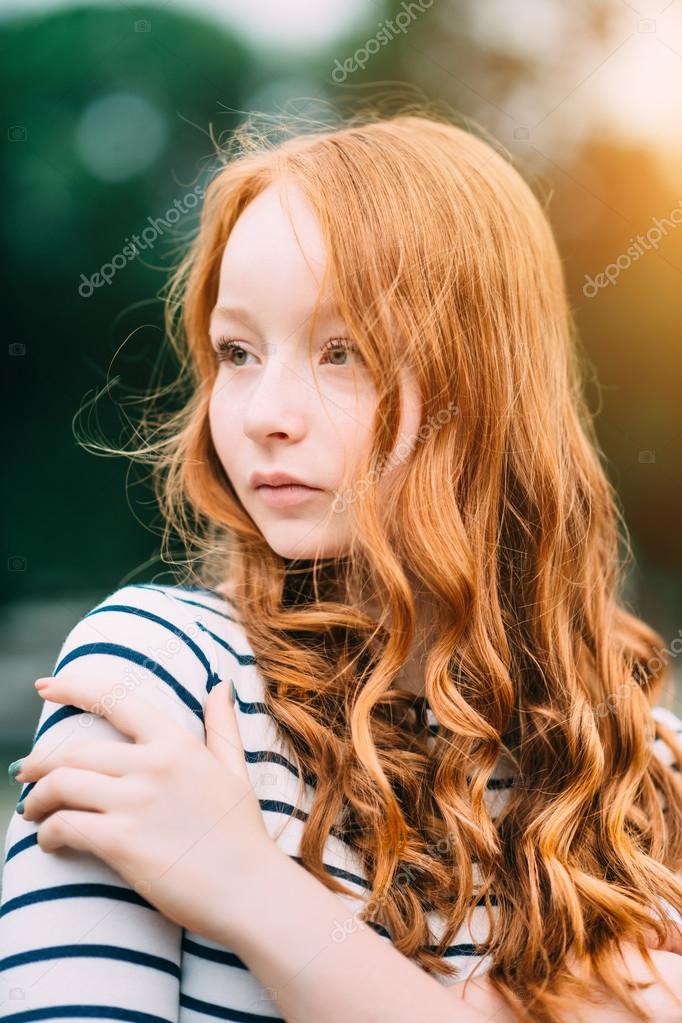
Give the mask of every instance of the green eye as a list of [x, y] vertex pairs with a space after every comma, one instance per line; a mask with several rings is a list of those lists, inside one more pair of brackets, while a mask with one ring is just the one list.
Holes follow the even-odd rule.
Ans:
[[231, 357], [231, 353], [240, 352], [247, 356], [249, 354], [234, 338], [222, 337], [216, 342], [216, 357], [218, 361], [227, 361], [238, 367], [244, 363], [234, 363]]
[[[237, 368], [243, 366], [245, 362], [234, 362], [235, 357], [240, 353], [245, 356], [251, 355], [243, 346], [239, 344], [237, 339], [229, 337], [222, 337], [217, 340], [215, 347], [216, 359], [220, 362], [225, 361]], [[326, 354], [338, 351], [347, 354], [351, 352], [359, 354], [359, 348], [347, 338], [332, 338], [322, 347], [321, 351]], [[347, 361], [331, 361], [331, 365], [342, 367], [347, 365]]]
[[[351, 351], [359, 353], [358, 347], [347, 338], [332, 338], [324, 345], [322, 351], [326, 353], [331, 351], [338, 350], [347, 353]], [[332, 365], [343, 366], [347, 364], [346, 362], [333, 362]]]

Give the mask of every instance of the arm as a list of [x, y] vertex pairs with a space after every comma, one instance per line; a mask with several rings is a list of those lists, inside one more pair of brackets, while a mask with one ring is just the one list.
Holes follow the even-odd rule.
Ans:
[[[70, 848], [44, 852], [37, 843], [37, 824], [14, 812], [6, 834], [0, 924], [0, 1017], [10, 1021], [27, 1018], [28, 1010], [41, 1014], [40, 1018], [93, 1015], [159, 1023], [178, 1020], [182, 929], [163, 915], [99, 858]], [[197, 651], [186, 643], [186, 629], [169, 599], [138, 586], [127, 586], [110, 595], [72, 628], [61, 647], [53, 675], [63, 670], [90, 678], [103, 676], [134, 687], [201, 736], [204, 727], [197, 711], [207, 675]], [[129, 741], [101, 717], [84, 715], [76, 708], [44, 702], [31, 749], [47, 752], [70, 742], [97, 739]], [[16, 786], [17, 797], [26, 797], [33, 785]]]
[[[395, 1023], [414, 1023], [415, 1019], [437, 1023], [519, 1023], [484, 975], [446, 988], [351, 913], [344, 901], [274, 845], [263, 861], [255, 884], [242, 888], [238, 907], [232, 889], [229, 894], [235, 910], [229, 934], [211, 933], [211, 937], [230, 944], [268, 992], [288, 1023]], [[637, 996], [657, 1023], [675, 1023], [682, 1018], [682, 1007], [651, 973], [634, 945], [623, 948], [627, 967], [634, 979], [653, 981], [652, 986]], [[635, 1023], [637, 1018], [607, 996], [605, 1002], [574, 1001], [565, 1023], [577, 1023], [579, 1011], [591, 1023]], [[669, 951], [650, 951], [654, 963], [677, 996], [682, 998], [682, 958]]]
[[[359, 1023], [411, 1022], [417, 1018], [454, 1023], [495, 1018], [495, 1023], [510, 1023], [514, 1018], [484, 976], [464, 987], [464, 981], [445, 988], [349, 912], [345, 902], [273, 845], [271, 864], [258, 875], [258, 884], [242, 890], [243, 903], [235, 914], [234, 932], [216, 936], [235, 949], [274, 1000], [287, 1020], [297, 1023], [343, 1023], [350, 1018]], [[656, 980], [651, 988], [639, 996], [659, 1023], [681, 1017], [680, 1007]], [[682, 994], [682, 961], [670, 951], [651, 951], [652, 958], [677, 994]], [[593, 1023], [628, 1019], [623, 1006], [611, 1004], [598, 1006], [582, 1002], [582, 1009]], [[627, 949], [626, 961], [633, 975], [639, 979], [652, 976], [635, 947]], [[460, 999], [454, 1017], [453, 999]], [[677, 720], [678, 729], [682, 732], [682, 721]]]
[[[261, 983], [289, 1023], [373, 1023], [412, 1023], [416, 1020], [427, 1020], [431, 1023], [488, 1023], [490, 1015], [464, 1003], [453, 1004], [453, 994], [350, 912], [346, 903], [274, 844], [253, 884], [243, 888], [239, 906], [234, 908], [229, 934], [211, 935], [233, 948]], [[499, 1016], [495, 1023], [506, 1023]]]

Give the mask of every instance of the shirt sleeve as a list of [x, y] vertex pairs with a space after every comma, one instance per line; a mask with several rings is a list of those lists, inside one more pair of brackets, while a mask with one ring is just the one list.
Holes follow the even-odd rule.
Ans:
[[[169, 920], [100, 859], [88, 853], [63, 847], [47, 854], [37, 843], [37, 824], [13, 812], [5, 837], [3, 879], [0, 901], [0, 1018], [15, 1023], [48, 1019], [73, 1020], [92, 1017], [150, 1023], [170, 1023], [179, 1017], [182, 928]], [[52, 675], [65, 671], [88, 678], [103, 677], [137, 688], [141, 694], [205, 741], [203, 709], [207, 693], [217, 681], [213, 668], [214, 649], [189, 606], [162, 590], [146, 584], [133, 584], [116, 590], [75, 624], [62, 644]], [[44, 701], [31, 748], [48, 751], [61, 745], [96, 739], [132, 742], [105, 719], [71, 706]], [[24, 799], [36, 782], [23, 785], [19, 796]]]

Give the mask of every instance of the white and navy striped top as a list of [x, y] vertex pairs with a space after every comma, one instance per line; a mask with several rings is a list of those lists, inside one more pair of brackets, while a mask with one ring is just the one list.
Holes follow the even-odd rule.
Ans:
[[[152, 1023], [206, 1023], [212, 1019], [247, 1023], [280, 1019], [276, 1005], [235, 952], [171, 922], [106, 864], [92, 855], [66, 847], [47, 854], [37, 844], [37, 824], [14, 812], [7, 831], [0, 911], [0, 1018], [10, 1021], [107, 1019]], [[207, 694], [221, 679], [232, 678], [237, 689], [236, 714], [248, 769], [270, 837], [299, 863], [300, 838], [315, 791], [308, 783], [301, 788], [297, 771], [263, 704], [264, 684], [234, 608], [224, 597], [210, 590], [135, 583], [116, 590], [81, 619], [66, 636], [52, 674], [62, 670], [134, 684], [143, 695], [205, 741], [203, 707]], [[359, 909], [370, 893], [362, 865], [349, 845], [331, 833], [323, 854], [327, 871], [348, 883], [355, 894], [342, 897], [352, 910]], [[454, 978], [436, 978], [447, 985], [463, 980], [477, 963], [484, 972], [487, 963], [476, 953], [474, 942], [484, 940], [487, 928], [484, 906], [474, 908], [470, 929], [464, 924], [445, 958], [460, 969]], [[46, 750], [74, 735], [82, 710], [45, 701], [32, 743]], [[513, 782], [511, 765], [499, 758], [485, 797], [492, 816], [496, 818]], [[97, 736], [129, 742], [104, 718], [89, 715], [88, 741]], [[682, 721], [662, 707], [654, 713], [682, 734]], [[434, 940], [442, 933], [442, 920], [432, 913], [428, 917]], [[432, 710], [426, 709], [432, 734], [439, 728]], [[669, 762], [670, 751], [660, 742], [660, 755]], [[377, 924], [370, 924], [387, 941], [391, 937]], [[30, 782], [21, 788], [22, 799], [32, 789]]]

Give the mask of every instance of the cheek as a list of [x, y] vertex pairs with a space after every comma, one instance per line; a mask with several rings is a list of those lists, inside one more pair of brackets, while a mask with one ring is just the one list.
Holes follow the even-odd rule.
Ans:
[[219, 385], [214, 387], [208, 406], [208, 424], [214, 447], [223, 466], [227, 468], [230, 453], [234, 451], [234, 444], [229, 442], [234, 435], [234, 417], [225, 401], [220, 398]]
[[342, 428], [337, 428], [333, 435], [328, 435], [325, 446], [329, 454], [330, 462], [336, 463], [337, 486], [342, 489], [354, 486], [360, 466], [360, 459], [369, 439], [371, 419], [364, 420], [355, 418], [348, 418]]
[[399, 436], [396, 446], [404, 456], [408, 457], [414, 450], [419, 441], [419, 431], [421, 423], [422, 407], [417, 385], [412, 374], [405, 374], [402, 384], [401, 407], [401, 416]]

